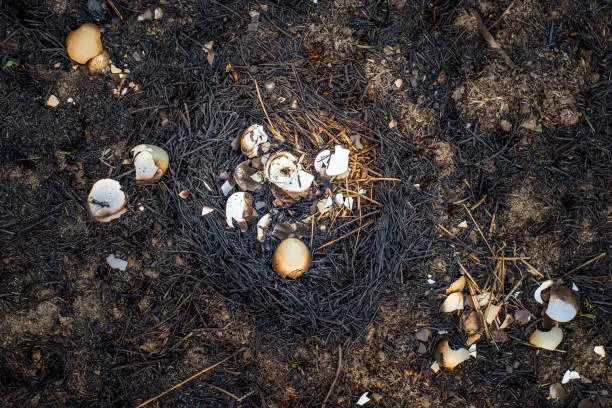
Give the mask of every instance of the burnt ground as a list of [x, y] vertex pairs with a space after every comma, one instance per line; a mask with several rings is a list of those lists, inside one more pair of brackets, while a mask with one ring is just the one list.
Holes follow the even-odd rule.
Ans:
[[[155, 401], [149, 406], [351, 407], [365, 391], [373, 399], [366, 406], [395, 407], [610, 406], [610, 364], [592, 351], [601, 344], [610, 352], [610, 198], [611, 154], [609, 5], [602, 1], [534, 1], [427, 2], [394, 0], [302, 1], [113, 1], [123, 20], [104, 1], [99, 11], [82, 1], [42, 0], [27, 2], [0, 0], [0, 269], [0, 406], [135, 406], [235, 352], [224, 364]], [[336, 224], [306, 240], [314, 251], [314, 267], [298, 281], [282, 281], [269, 267], [275, 239], [258, 244], [251, 225], [247, 233], [226, 229], [222, 215], [199, 216], [203, 203], [223, 211], [225, 200], [220, 191], [224, 175], [243, 159], [229, 147], [232, 139], [251, 123], [268, 124], [262, 101], [273, 123], [306, 154], [317, 153], [308, 135], [361, 136], [373, 172], [402, 182], [381, 181], [372, 188], [372, 198], [381, 205], [358, 222], [373, 221], [360, 231], [320, 250], [315, 249], [354, 230], [356, 223]], [[482, 288], [493, 287], [505, 313], [527, 308], [535, 318], [525, 326], [516, 325], [478, 341], [478, 355], [449, 372], [434, 373], [430, 368], [435, 341], [446, 336], [457, 347], [467, 340], [457, 315], [440, 313], [441, 290], [459, 276], [462, 265]], [[542, 308], [531, 297], [536, 286], [548, 277], [579, 288], [581, 315], [563, 326], [564, 338], [557, 352], [538, 350], [526, 344], [529, 333], [541, 322]], [[116, 98], [112, 93], [119, 81], [118, 75], [93, 75], [69, 61], [62, 45], [68, 32], [89, 20], [101, 25], [103, 44], [116, 66], [129, 69], [128, 80], [139, 86]], [[89, 186], [105, 176], [121, 181], [131, 207], [126, 215], [108, 224], [95, 223], [86, 211]], [[128, 164], [129, 148], [143, 142], [164, 146], [172, 158], [168, 173], [156, 185], [136, 186]], [[473, 6], [517, 68], [510, 68], [485, 42], [468, 10]], [[565, 385], [567, 396], [560, 401], [549, 400], [549, 385], [558, 382], [568, 368], [587, 378]], [[104, 260], [110, 252], [130, 261], [127, 271], [111, 270]], [[308, 205], [296, 203], [280, 221], [295, 221], [309, 212]], [[163, 10], [162, 18], [138, 22], [137, 15], [156, 6]], [[414, 333], [427, 326], [434, 334], [421, 351]], [[214, 40], [212, 65], [202, 46]], [[44, 104], [52, 93], [61, 101], [54, 109]], [[253, 23], [249, 11], [259, 11], [259, 25]], [[191, 196], [183, 201], [177, 194], [189, 188]], [[272, 203], [268, 192], [257, 198]]]

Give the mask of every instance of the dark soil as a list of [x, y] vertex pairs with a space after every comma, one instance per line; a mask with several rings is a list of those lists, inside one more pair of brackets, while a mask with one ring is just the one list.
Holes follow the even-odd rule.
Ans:
[[[148, 405], [180, 407], [349, 407], [366, 391], [372, 400], [365, 407], [497, 407], [610, 406], [612, 385], [609, 357], [611, 349], [610, 184], [612, 177], [610, 6], [604, 1], [533, 1], [428, 2], [396, 0], [280, 1], [113, 1], [122, 20], [106, 1], [44, 0], [0, 2], [0, 407], [136, 406], [230, 355], [235, 357]], [[225, 177], [245, 158], [231, 148], [231, 141], [251, 123], [269, 124], [262, 102], [271, 121], [287, 138], [277, 148], [297, 149], [311, 157], [320, 149], [312, 135], [331, 145], [334, 138], [361, 136], [370, 173], [400, 180], [372, 183], [372, 201], [360, 203], [361, 216], [323, 222], [305, 240], [313, 250], [313, 268], [298, 280], [283, 280], [272, 271], [270, 257], [279, 240], [256, 241], [253, 223], [246, 233], [227, 229], [222, 215], [199, 216], [204, 203], [223, 212], [226, 200], [220, 189]], [[478, 343], [478, 355], [451, 371], [431, 371], [436, 341], [447, 337], [456, 348], [467, 341], [457, 315], [439, 313], [443, 290], [460, 275], [462, 265], [482, 288], [492, 288], [497, 302], [505, 301], [501, 316], [525, 308], [535, 317], [528, 323], [483, 337]], [[556, 352], [537, 349], [526, 343], [530, 332], [542, 324], [543, 307], [533, 300], [533, 290], [546, 278], [579, 287], [581, 315], [563, 326], [564, 339]], [[129, 69], [125, 95], [113, 96], [121, 80], [117, 74], [93, 75], [67, 58], [63, 45], [66, 35], [85, 21], [100, 24], [104, 46], [116, 66]], [[96, 223], [87, 211], [87, 192], [96, 180], [108, 177], [121, 181], [130, 211], [109, 224]], [[142, 143], [158, 144], [170, 152], [170, 168], [158, 184], [136, 186], [128, 160], [130, 147]], [[510, 68], [486, 43], [469, 11], [473, 7], [518, 69]], [[317, 197], [281, 208], [274, 215], [274, 222], [296, 222], [308, 215]], [[566, 369], [577, 370], [583, 378], [564, 385], [567, 396], [559, 402], [549, 399], [549, 385], [560, 382]], [[111, 270], [104, 259], [111, 253], [129, 261], [127, 271]], [[160, 19], [137, 21], [138, 14], [161, 7]], [[254, 196], [271, 207], [275, 196], [266, 188]], [[425, 345], [414, 337], [422, 327], [434, 332]], [[50, 94], [61, 100], [55, 109], [45, 105]], [[203, 46], [214, 40], [212, 65]], [[602, 359], [592, 351], [600, 344], [609, 355]], [[319, 250], [359, 226], [363, 229]], [[182, 190], [192, 191], [187, 200], [177, 197]], [[256, 25], [249, 11], [261, 13]]]

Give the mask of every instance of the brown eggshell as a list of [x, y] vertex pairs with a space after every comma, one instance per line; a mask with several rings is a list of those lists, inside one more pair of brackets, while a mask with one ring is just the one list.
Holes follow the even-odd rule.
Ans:
[[272, 260], [272, 268], [284, 278], [289, 278], [293, 279], [297, 278], [306, 272], [310, 267], [312, 261], [312, 257], [309, 248], [300, 240], [296, 238], [287, 238], [280, 243], [274, 252]]
[[100, 30], [98, 26], [90, 23], [86, 23], [70, 33], [67, 37], [65, 43], [67, 53], [70, 58], [80, 64], [85, 64], [90, 60], [103, 52], [103, 48], [100, 37]]

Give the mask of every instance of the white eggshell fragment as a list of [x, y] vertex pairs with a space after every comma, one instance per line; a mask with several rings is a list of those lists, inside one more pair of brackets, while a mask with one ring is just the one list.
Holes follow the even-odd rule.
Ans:
[[111, 254], [107, 256], [106, 261], [109, 266], [113, 269], [117, 269], [121, 271], [125, 271], [128, 265], [127, 261], [116, 257], [114, 254]]
[[322, 176], [332, 177], [336, 176], [337, 177], [342, 178], [348, 175], [349, 167], [349, 156], [350, 150], [346, 149], [339, 145], [335, 145], [333, 154], [330, 150], [326, 149], [322, 151], [316, 156], [314, 164], [315, 171]]
[[268, 136], [262, 126], [258, 124], [254, 124], [245, 130], [241, 137], [240, 143], [241, 151], [249, 158], [253, 158], [258, 156], [260, 150], [260, 146], [268, 141]]
[[563, 339], [563, 333], [560, 327], [554, 327], [548, 331], [542, 331], [537, 329], [530, 335], [529, 339], [529, 343], [537, 347], [548, 350], [555, 350], [562, 341]]
[[142, 144], [135, 147], [131, 150], [133, 158], [133, 162], [136, 174], [135, 175], [136, 183], [141, 183], [154, 182], [159, 180], [167, 170], [169, 162], [169, 158], [167, 152], [163, 149], [157, 146], [145, 144]]
[[546, 289], [553, 285], [553, 281], [552, 280], [548, 280], [544, 282], [535, 290], [534, 295], [535, 300], [540, 304], [543, 304], [544, 302], [541, 296], [541, 292]]
[[307, 172], [301, 169], [301, 166], [296, 158], [291, 153], [284, 151], [280, 151], [272, 154], [266, 163], [264, 170], [264, 175], [268, 181], [272, 183], [289, 196], [295, 198], [305, 196], [309, 191], [311, 185], [314, 180], [314, 176]]
[[464, 307], [464, 300], [462, 292], [455, 292], [448, 295], [448, 296], [441, 306], [440, 309], [441, 312], [447, 312], [445, 313], [453, 312], [457, 310], [462, 310]]
[[467, 349], [463, 348], [458, 349], [454, 350], [450, 348], [449, 343], [447, 339], [442, 339], [436, 346], [434, 352], [434, 356], [439, 365], [449, 370], [453, 370], [456, 366], [469, 359], [470, 357], [470, 353]]
[[226, 221], [228, 226], [232, 229], [238, 227], [243, 231], [246, 231], [246, 222], [256, 214], [255, 210], [252, 208], [253, 200], [252, 196], [248, 193], [244, 192], [238, 192], [231, 195], [228, 199], [226, 205]]
[[604, 347], [602, 346], [595, 346], [593, 350], [596, 354], [603, 358], [606, 358], [606, 352]]
[[564, 373], [561, 384], [565, 384], [572, 380], [579, 379], [581, 378], [579, 373], [575, 371], [571, 370], [568, 370]]
[[551, 289], [550, 297], [546, 313], [549, 317], [558, 322], [569, 322], [577, 315], [579, 308], [578, 301], [574, 292], [568, 288], [560, 285], [554, 285]]
[[369, 402], [370, 400], [369, 396], [368, 398], [368, 394], [367, 392], [363, 394], [362, 394], [356, 403], [357, 405], [362, 406]]
[[121, 189], [120, 183], [111, 179], [103, 179], [97, 181], [91, 188], [88, 198], [88, 203], [89, 211], [96, 220], [102, 222], [108, 222], [121, 216], [126, 210], [126, 201], [125, 194]]
[[202, 208], [202, 210], [201, 215], [204, 216], [209, 214], [213, 212], [214, 212], [214, 208], [204, 205]]
[[268, 230], [271, 223], [271, 215], [268, 213], [261, 217], [257, 224], [257, 239], [259, 242], [263, 242], [265, 238], [266, 233]]

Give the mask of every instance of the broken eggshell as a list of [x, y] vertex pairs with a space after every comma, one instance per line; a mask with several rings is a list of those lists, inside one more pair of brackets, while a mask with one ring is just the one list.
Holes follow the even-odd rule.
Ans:
[[267, 232], [271, 223], [271, 215], [268, 213], [261, 217], [257, 224], [257, 239], [259, 242], [263, 242], [265, 238]]
[[126, 202], [125, 194], [121, 189], [120, 183], [111, 179], [100, 179], [92, 187], [88, 196], [88, 203], [89, 211], [96, 220], [100, 222], [108, 222], [121, 216], [126, 211]]
[[463, 329], [466, 334], [471, 335], [478, 333], [481, 333], [484, 329], [484, 321], [481, 313], [476, 311], [472, 311], [468, 314], [463, 313], [462, 320]]
[[137, 183], [146, 183], [155, 182], [159, 180], [167, 170], [169, 162], [169, 158], [167, 152], [163, 149], [157, 146], [146, 144], [142, 144], [134, 147], [131, 151], [133, 159], [133, 163], [135, 170], [135, 179]]
[[543, 331], [536, 329], [529, 337], [529, 343], [537, 347], [548, 350], [555, 350], [562, 341], [563, 339], [563, 333], [560, 327], [554, 327], [547, 331]]
[[292, 198], [298, 198], [307, 195], [314, 178], [311, 174], [301, 169], [301, 166], [296, 158], [291, 153], [284, 151], [280, 151], [272, 154], [267, 161], [264, 170], [264, 174], [267, 180], [279, 188], [283, 193]]
[[239, 164], [236, 168], [234, 172], [234, 179], [237, 185], [244, 191], [251, 191], [253, 192], [258, 190], [261, 188], [262, 184], [256, 181], [252, 176], [256, 174], [258, 171], [251, 166], [251, 160], [247, 160]]
[[448, 296], [440, 307], [440, 311], [446, 313], [453, 312], [457, 310], [462, 310], [464, 307], [464, 300], [462, 292], [455, 292], [448, 295]]
[[445, 368], [449, 370], [453, 370], [456, 366], [469, 359], [470, 357], [470, 353], [467, 349], [463, 348], [458, 349], [454, 350], [450, 348], [449, 343], [447, 339], [443, 339], [439, 341], [434, 350], [434, 357], [440, 366]]
[[306, 272], [310, 267], [312, 261], [312, 257], [309, 249], [302, 241], [296, 238], [287, 238], [280, 243], [274, 252], [272, 260], [272, 268], [284, 278], [289, 278], [293, 279], [297, 278]]
[[240, 137], [240, 148], [243, 153], [249, 158], [253, 158], [259, 155], [261, 145], [268, 142], [268, 137], [263, 127], [259, 124], [255, 124], [248, 127]]
[[331, 177], [335, 177], [338, 179], [343, 179], [347, 177], [350, 171], [349, 168], [349, 156], [350, 150], [346, 149], [339, 145], [334, 146], [334, 153], [327, 149], [322, 151], [316, 156], [314, 164], [315, 171], [322, 176]]
[[502, 323], [499, 327], [500, 329], [504, 329], [509, 327], [514, 321], [515, 320], [513, 316], [509, 314], [506, 314], [506, 315], [503, 322]]
[[106, 72], [109, 68], [110, 61], [108, 53], [103, 52], [98, 55], [94, 57], [89, 60], [88, 66], [90, 73], [95, 74], [101, 74]]
[[536, 289], [534, 293], [534, 297], [536, 301], [540, 304], [544, 304], [544, 302], [541, 295], [542, 291], [546, 290], [548, 288], [553, 285], [553, 281], [552, 280], [548, 280], [540, 284]]
[[256, 217], [257, 215], [256, 211], [252, 208], [253, 198], [249, 193], [243, 192], [238, 192], [231, 195], [228, 199], [226, 205], [226, 221], [228, 226], [232, 229], [238, 227], [242, 232], [246, 232], [247, 228], [247, 222], [251, 219]]
[[69, 58], [80, 64], [85, 64], [91, 59], [97, 56], [103, 52], [103, 48], [100, 37], [101, 38], [100, 29], [97, 25], [90, 23], [85, 23], [75, 30], [69, 33], [65, 41], [66, 52]]
[[453, 282], [445, 292], [447, 295], [455, 292], [459, 292], [463, 291], [464, 288], [466, 283], [466, 279], [465, 276], [462, 276]]
[[552, 319], [558, 322], [569, 322], [576, 316], [579, 310], [579, 304], [575, 293], [569, 288], [556, 284], [552, 286], [546, 314]]

